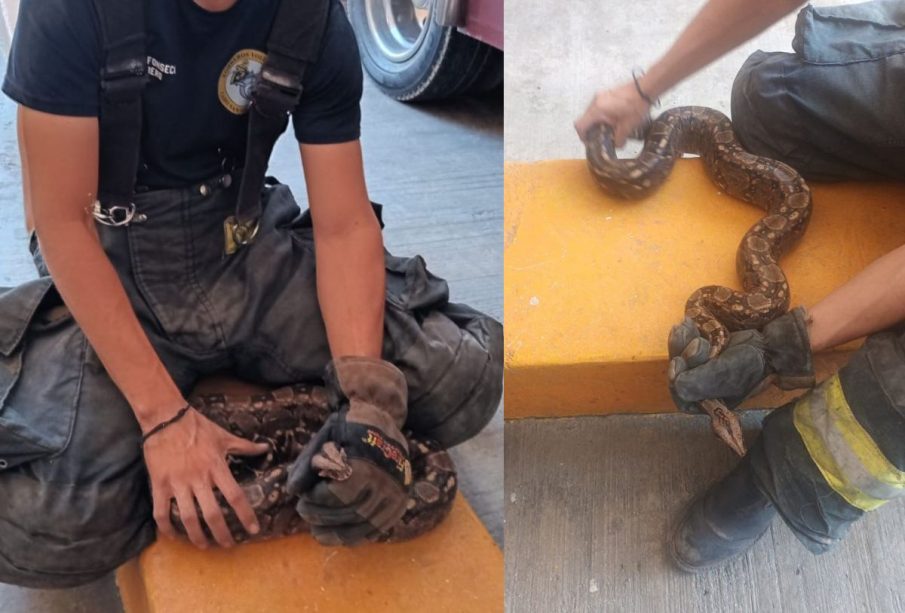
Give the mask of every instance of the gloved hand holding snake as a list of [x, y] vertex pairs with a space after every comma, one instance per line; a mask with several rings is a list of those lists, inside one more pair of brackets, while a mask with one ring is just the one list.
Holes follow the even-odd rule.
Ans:
[[297, 511], [311, 525], [312, 533], [320, 543], [330, 545], [354, 545], [366, 540], [373, 540], [386, 533], [405, 513], [412, 476], [407, 443], [400, 430], [407, 415], [407, 387], [403, 374], [389, 362], [368, 358], [347, 357], [335, 359], [328, 367], [326, 381], [332, 407], [336, 410], [309, 443], [290, 470], [288, 481], [288, 493], [300, 495]]

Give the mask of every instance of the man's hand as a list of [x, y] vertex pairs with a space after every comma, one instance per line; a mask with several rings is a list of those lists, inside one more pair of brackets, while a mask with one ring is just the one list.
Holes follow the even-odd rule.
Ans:
[[700, 412], [697, 403], [702, 400], [713, 399], [722, 400], [730, 409], [734, 409], [746, 399], [762, 390], [768, 383], [775, 383], [784, 390], [813, 386], [814, 374], [807, 325], [807, 314], [801, 306], [792, 311], [772, 321], [761, 330], [745, 330], [733, 333], [726, 348], [715, 358], [709, 360], [710, 345], [700, 334], [690, 318], [673, 328], [670, 334], [668, 347], [670, 359], [668, 370], [669, 389], [678, 408], [685, 412]]
[[202, 512], [204, 521], [218, 544], [224, 547], [232, 546], [234, 542], [214, 493], [215, 486], [235, 512], [240, 522], [250, 534], [257, 534], [259, 527], [255, 514], [246, 496], [233, 477], [225, 459], [225, 455], [259, 455], [269, 450], [267, 443], [255, 443], [235, 436], [224, 430], [191, 408], [183, 418], [150, 437], [144, 445], [144, 455], [150, 478], [153, 500], [154, 518], [161, 533], [173, 539], [176, 535], [170, 519], [171, 500], [175, 498], [183, 525], [191, 542], [203, 550], [209, 546], [196, 509], [196, 500]]
[[[705, 66], [765, 29], [802, 4], [802, 0], [763, 0], [757, 3], [746, 0], [709, 0], [683, 31], [671, 47], [639, 80], [642, 90], [652, 98], [656, 98]], [[648, 104], [639, 96], [633, 81], [618, 87], [597, 93], [585, 113], [574, 123], [579, 136], [584, 141], [588, 131], [594, 124], [605, 123], [613, 128], [616, 147], [622, 147], [626, 139], [641, 123], [649, 112]]]
[[613, 128], [616, 148], [623, 146], [630, 134], [638, 128], [648, 119], [650, 106], [638, 93], [632, 81], [615, 88], [598, 92], [582, 116], [574, 122], [575, 129], [582, 141], [586, 139], [587, 133], [595, 124], [606, 124]]

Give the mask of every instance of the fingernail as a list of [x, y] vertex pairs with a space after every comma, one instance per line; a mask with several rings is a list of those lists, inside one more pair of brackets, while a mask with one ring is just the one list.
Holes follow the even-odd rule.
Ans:
[[251, 526], [251, 533], [253, 534], [257, 534], [260, 532], [260, 528], [259, 524], [256, 523]]

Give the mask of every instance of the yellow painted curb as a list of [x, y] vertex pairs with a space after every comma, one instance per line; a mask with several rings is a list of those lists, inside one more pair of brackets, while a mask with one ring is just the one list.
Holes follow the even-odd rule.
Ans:
[[[449, 517], [433, 531], [413, 541], [395, 544], [375, 544], [352, 548], [327, 548], [316, 543], [308, 534], [238, 546], [228, 550], [214, 549], [202, 551], [183, 541], [160, 540], [117, 571], [116, 578], [126, 613], [284, 613], [354, 611], [421, 613], [425, 611], [476, 613], [503, 612], [503, 554], [467, 502], [458, 494]], [[226, 376], [213, 376], [200, 381], [193, 394], [221, 392], [236, 396], [262, 391], [266, 388]]]
[[[539, 417], [626, 412], [660, 412], [673, 409], [666, 386], [666, 340], [670, 327], [681, 320], [686, 299], [698, 287], [714, 283], [740, 287], [735, 271], [735, 253], [742, 235], [762, 214], [762, 210], [720, 193], [706, 175], [699, 160], [680, 160], [663, 189], [644, 201], [626, 202], [608, 198], [593, 181], [583, 160], [505, 164], [505, 234], [506, 418]], [[780, 262], [790, 279], [793, 304], [811, 305], [865, 267], [868, 263], [905, 242], [905, 186], [894, 184], [845, 184], [812, 184], [815, 212], [803, 241]], [[817, 372], [824, 375], [845, 362], [847, 350], [818, 355]], [[782, 398], [774, 389], [751, 401], [748, 405], [771, 406]]]
[[468, 504], [459, 495], [448, 519], [426, 536], [405, 543], [369, 545], [355, 548], [329, 548], [318, 545], [308, 534], [221, 550], [202, 551], [184, 542], [160, 540], [138, 557], [119, 569], [116, 576], [126, 613], [283, 613], [357, 611], [412, 613], [425, 611], [490, 613], [503, 611], [503, 555]]

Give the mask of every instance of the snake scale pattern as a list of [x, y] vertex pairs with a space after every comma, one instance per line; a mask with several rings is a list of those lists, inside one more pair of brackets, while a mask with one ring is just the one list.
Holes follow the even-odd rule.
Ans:
[[[729, 119], [719, 111], [703, 107], [688, 106], [670, 109], [664, 112], [647, 127], [642, 151], [637, 158], [620, 160], [616, 155], [611, 127], [601, 124], [592, 129], [586, 137], [586, 152], [589, 169], [600, 186], [610, 195], [626, 199], [640, 199], [650, 194], [665, 182], [676, 160], [684, 153], [699, 155], [711, 179], [723, 192], [764, 209], [765, 215], [746, 232], [737, 250], [736, 265], [743, 291], [715, 285], [700, 288], [689, 297], [684, 310], [710, 345], [710, 358], [718, 355], [726, 345], [732, 331], [760, 327], [789, 310], [790, 292], [786, 276], [778, 264], [780, 258], [803, 234], [811, 217], [812, 205], [810, 190], [800, 175], [786, 163], [748, 153], [738, 142]], [[714, 432], [741, 456], [746, 452], [736, 416], [717, 400], [705, 400], [700, 405], [710, 416]]]
[[[303, 447], [320, 428], [330, 413], [326, 392], [323, 387], [307, 384], [296, 384], [264, 393], [247, 396], [215, 394], [198, 395], [190, 399], [194, 408], [218, 425], [238, 436], [258, 442], [268, 442], [272, 451], [257, 457], [229, 457], [230, 469], [251, 503], [261, 527], [259, 534], [249, 536], [219, 491], [215, 492], [226, 522], [236, 542], [256, 541], [308, 531], [308, 527], [295, 510], [296, 498], [285, 491], [288, 469]], [[413, 473], [413, 479], [407, 511], [399, 523], [379, 539], [384, 542], [399, 542], [416, 537], [434, 528], [448, 515], [457, 491], [457, 476], [453, 462], [447, 451], [431, 440], [414, 437], [406, 431]], [[185, 530], [180, 520], [178, 508], [174, 501], [171, 505], [171, 519], [176, 530], [184, 536]], [[202, 519], [202, 525], [209, 539], [211, 535]], [[200, 507], [195, 506], [198, 517], [202, 518]]]

